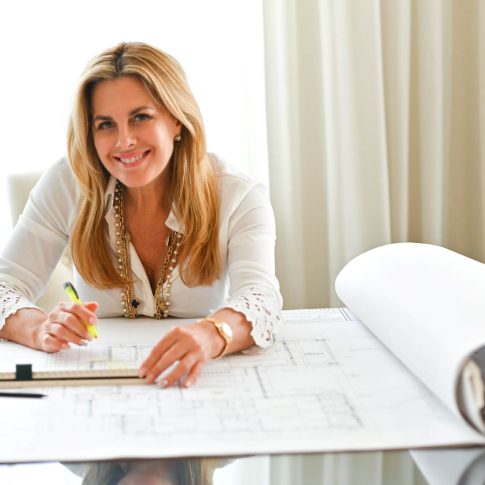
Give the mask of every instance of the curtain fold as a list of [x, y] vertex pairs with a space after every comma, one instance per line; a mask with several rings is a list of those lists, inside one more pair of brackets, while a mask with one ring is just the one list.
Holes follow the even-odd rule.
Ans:
[[[485, 260], [485, 93], [485, 1], [472, 0], [263, 0], [266, 70], [267, 116], [271, 193], [277, 224], [277, 269], [286, 308], [337, 306], [341, 304], [334, 293], [334, 280], [343, 265], [355, 256], [373, 247], [391, 242], [410, 241], [438, 244], [479, 260]], [[425, 482], [407, 455], [400, 453], [356, 453], [311, 457], [271, 457], [271, 483], [312, 483], [310, 476], [323, 476], [325, 483], [351, 484], [365, 475], [367, 483], [419, 484]]]
[[334, 0], [263, 0], [264, 14], [268, 139], [272, 196], [277, 222], [277, 268], [286, 308], [329, 306], [340, 305], [332, 287], [336, 276], [345, 263], [358, 254], [373, 247], [391, 242], [412, 241], [438, 244], [480, 260], [485, 260], [484, 179], [484, 103], [485, 7], [480, 0]]

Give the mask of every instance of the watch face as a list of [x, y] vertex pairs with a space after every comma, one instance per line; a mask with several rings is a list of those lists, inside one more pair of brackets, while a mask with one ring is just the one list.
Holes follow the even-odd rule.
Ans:
[[221, 329], [226, 336], [230, 339], [232, 339], [233, 335], [233, 333], [232, 329], [229, 325], [229, 324], [225, 322], [221, 322]]

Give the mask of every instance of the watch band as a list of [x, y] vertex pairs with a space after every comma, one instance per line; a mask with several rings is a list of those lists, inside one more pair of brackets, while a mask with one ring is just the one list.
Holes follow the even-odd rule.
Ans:
[[224, 340], [225, 344], [221, 352], [213, 358], [216, 359], [222, 357], [226, 352], [230, 343], [232, 342], [233, 337], [233, 333], [231, 328], [227, 322], [210, 317], [205, 318], [201, 319], [197, 322], [207, 321], [211, 323], [217, 330], [219, 334]]

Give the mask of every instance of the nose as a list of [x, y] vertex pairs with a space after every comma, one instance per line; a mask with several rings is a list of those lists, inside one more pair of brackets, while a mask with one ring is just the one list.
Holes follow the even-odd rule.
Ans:
[[136, 138], [132, 130], [129, 125], [119, 125], [116, 143], [116, 147], [121, 150], [125, 150], [135, 145], [136, 143]]

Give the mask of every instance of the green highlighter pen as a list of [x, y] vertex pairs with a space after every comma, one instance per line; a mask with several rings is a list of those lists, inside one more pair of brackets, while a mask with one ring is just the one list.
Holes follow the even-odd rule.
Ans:
[[[66, 281], [63, 285], [64, 288], [71, 301], [76, 303], [83, 304], [82, 300], [80, 299], [78, 294], [75, 288], [72, 283]], [[86, 323], [86, 326], [88, 331], [94, 338], [98, 338], [99, 336], [98, 331], [97, 333], [96, 327], [90, 324]]]

